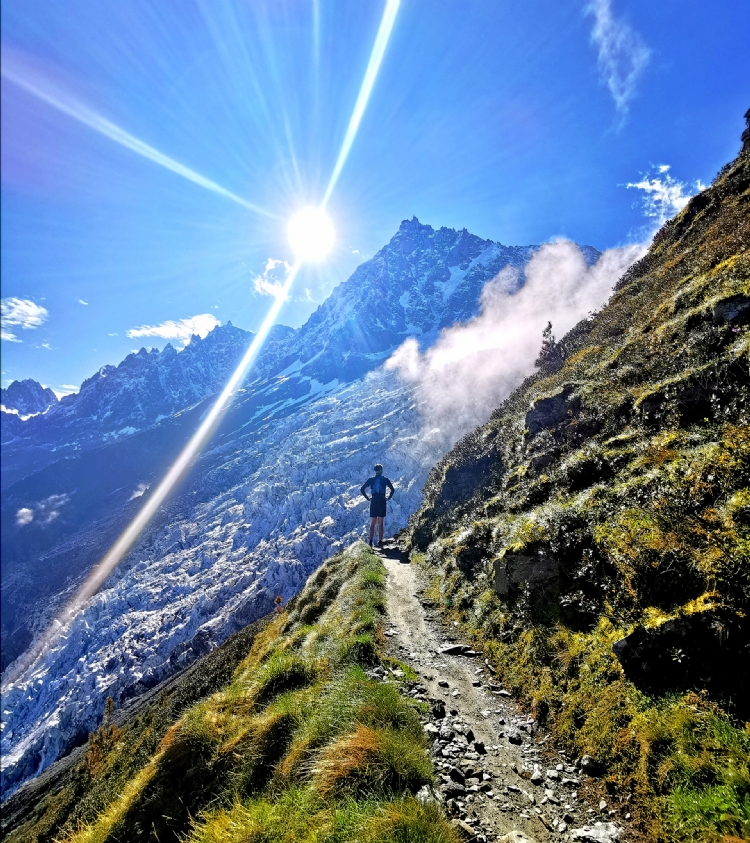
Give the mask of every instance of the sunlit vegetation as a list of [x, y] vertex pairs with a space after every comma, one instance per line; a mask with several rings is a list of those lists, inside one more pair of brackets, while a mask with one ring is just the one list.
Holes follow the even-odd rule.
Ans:
[[[544, 336], [544, 365], [478, 430], [465, 438], [430, 474], [423, 506], [409, 525], [414, 560], [433, 576], [433, 596], [486, 649], [506, 686], [577, 755], [590, 754], [602, 764], [602, 776], [590, 785], [618, 807], [618, 822], [629, 811], [631, 828], [648, 841], [707, 841], [750, 837], [750, 634], [750, 428], [748, 419], [750, 267], [750, 155], [741, 156], [659, 233], [646, 257], [628, 272], [609, 304], [558, 354]], [[491, 481], [478, 480], [472, 497], [445, 506], [442, 490], [458, 472], [465, 484], [490, 445], [498, 457]], [[612, 647], [633, 632], [641, 643], [637, 668], [627, 672]], [[540, 398], [559, 402], [556, 418], [533, 415]]]
[[[226, 685], [181, 712], [146, 758], [135, 751], [133, 724], [113, 732], [109, 712], [100, 732], [91, 738], [79, 776], [85, 776], [90, 788], [110, 777], [110, 787], [86, 813], [78, 812], [56, 822], [54, 839], [74, 843], [188, 839], [192, 841], [423, 841], [429, 843], [458, 843], [454, 831], [434, 804], [422, 804], [414, 795], [433, 779], [433, 771], [420, 718], [422, 704], [400, 695], [398, 678], [382, 683], [365, 672], [377, 663], [395, 669], [395, 662], [381, 654], [379, 641], [385, 604], [385, 573], [380, 559], [361, 542], [324, 565], [295, 600], [252, 638], [252, 645]], [[24, 840], [46, 840], [38, 825], [26, 827]]]

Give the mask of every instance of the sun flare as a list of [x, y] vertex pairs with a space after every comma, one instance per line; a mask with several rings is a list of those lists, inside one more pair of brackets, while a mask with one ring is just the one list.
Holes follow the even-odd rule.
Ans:
[[308, 207], [302, 209], [294, 214], [289, 221], [287, 231], [290, 244], [297, 258], [301, 260], [312, 261], [318, 261], [324, 258], [332, 249], [334, 242], [334, 230], [331, 220], [322, 208]]

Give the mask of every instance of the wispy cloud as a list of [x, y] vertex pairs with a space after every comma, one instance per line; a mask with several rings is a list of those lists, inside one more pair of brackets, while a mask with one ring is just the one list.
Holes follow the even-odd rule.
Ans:
[[169, 320], [157, 325], [146, 325], [128, 330], [126, 334], [128, 338], [157, 337], [182, 341], [184, 345], [188, 345], [193, 335], [197, 335], [203, 338], [215, 328], [221, 324], [212, 314], [201, 314], [177, 321]]
[[79, 299], [78, 301], [80, 305], [88, 306], [89, 302], [86, 301], [82, 299]]
[[591, 35], [592, 42], [597, 48], [599, 69], [603, 80], [610, 92], [621, 120], [626, 118], [630, 102], [635, 95], [638, 82], [650, 58], [651, 52], [641, 37], [624, 19], [616, 17], [613, 11], [611, 0], [591, 0], [586, 7], [586, 14], [593, 16], [594, 23]]
[[0, 318], [2, 322], [1, 339], [8, 342], [22, 342], [13, 331], [6, 330], [11, 327], [19, 327], [23, 329], [34, 329], [40, 327], [48, 319], [48, 310], [30, 300], [13, 297], [1, 299], [0, 306]]
[[677, 180], [667, 173], [671, 166], [663, 164], [655, 166], [652, 172], [644, 174], [640, 181], [625, 185], [630, 189], [636, 189], [642, 191], [642, 206], [644, 214], [655, 221], [659, 228], [683, 209], [695, 194], [705, 189], [706, 185], [697, 180], [691, 184]]
[[146, 491], [150, 488], [150, 484], [143, 483], [139, 483], [137, 487], [133, 492], [129, 498], [129, 501], [140, 497], [144, 495]]
[[16, 522], [17, 526], [24, 526], [33, 521], [34, 514], [32, 509], [23, 507], [19, 509], [16, 514]]
[[264, 271], [261, 275], [256, 276], [253, 280], [254, 290], [261, 295], [277, 297], [283, 294], [284, 285], [291, 269], [291, 266], [286, 261], [272, 258], [268, 258]]

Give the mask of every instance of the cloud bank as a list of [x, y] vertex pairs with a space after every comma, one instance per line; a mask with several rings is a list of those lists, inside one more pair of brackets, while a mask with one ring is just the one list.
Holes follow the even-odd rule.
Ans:
[[128, 330], [126, 334], [128, 338], [153, 337], [182, 341], [184, 345], [188, 345], [191, 339], [195, 334], [204, 339], [213, 329], [221, 324], [212, 314], [201, 314], [177, 321], [169, 320], [154, 326], [146, 325]]
[[638, 82], [650, 58], [651, 52], [639, 34], [622, 19], [618, 19], [613, 12], [611, 0], [592, 0], [585, 8], [586, 14], [593, 16], [594, 20], [590, 41], [597, 47], [599, 69], [603, 82], [607, 85], [621, 119], [625, 119], [631, 101], [635, 95]]
[[615, 284], [630, 265], [645, 253], [646, 247], [640, 244], [621, 247], [605, 251], [594, 266], [588, 266], [579, 247], [570, 241], [561, 240], [541, 247], [526, 266], [526, 282], [517, 292], [519, 271], [509, 265], [484, 286], [481, 297], [481, 314], [468, 323], [444, 329], [436, 344], [422, 353], [416, 340], [409, 339], [397, 349], [385, 365], [386, 369], [398, 372], [402, 379], [415, 385], [425, 427], [450, 443], [488, 418], [490, 414], [532, 370], [541, 345], [542, 332], [548, 321], [552, 321], [556, 335], [561, 337], [589, 313], [600, 308], [607, 300]]
[[2, 330], [1, 339], [10, 342], [22, 342], [13, 331], [6, 330], [10, 328], [19, 327], [23, 329], [34, 329], [40, 327], [48, 319], [48, 310], [30, 300], [13, 297], [1, 299], [0, 306], [0, 319], [2, 323]]

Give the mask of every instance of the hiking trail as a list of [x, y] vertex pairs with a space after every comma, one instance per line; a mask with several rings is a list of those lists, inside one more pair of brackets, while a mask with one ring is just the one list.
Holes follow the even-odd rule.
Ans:
[[408, 557], [395, 540], [388, 540], [377, 550], [387, 569], [387, 610], [389, 626], [385, 629], [389, 653], [413, 669], [419, 679], [403, 685], [406, 693], [431, 705], [431, 713], [423, 718], [424, 728], [432, 740], [431, 755], [439, 776], [434, 796], [443, 803], [449, 816], [467, 840], [509, 843], [545, 843], [549, 841], [572, 840], [606, 843], [622, 839], [622, 828], [613, 821], [612, 806], [601, 800], [596, 808], [588, 805], [580, 792], [588, 776], [564, 752], [551, 745], [551, 737], [515, 704], [482, 654], [461, 641], [457, 625], [442, 618], [437, 603], [425, 596], [426, 578], [418, 567], [409, 563]]

